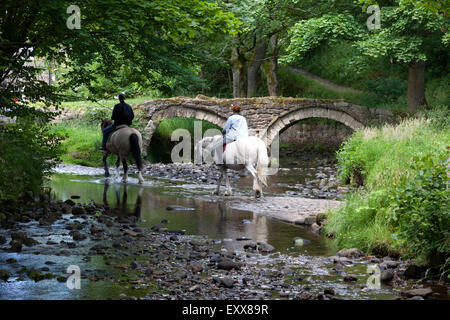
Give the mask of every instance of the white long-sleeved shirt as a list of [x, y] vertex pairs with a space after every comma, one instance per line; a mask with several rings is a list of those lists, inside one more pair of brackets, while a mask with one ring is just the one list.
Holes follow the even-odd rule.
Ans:
[[248, 137], [248, 129], [247, 122], [245, 118], [239, 114], [233, 114], [233, 115], [229, 117], [227, 121], [223, 130], [223, 133], [225, 133], [227, 139], [236, 140], [239, 138], [244, 137]]

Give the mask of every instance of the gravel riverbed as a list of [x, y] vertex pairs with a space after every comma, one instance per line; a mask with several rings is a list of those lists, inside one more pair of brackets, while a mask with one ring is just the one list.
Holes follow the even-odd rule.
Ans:
[[[246, 243], [241, 250], [231, 251], [221, 246], [222, 241], [201, 236], [188, 235], [182, 230], [170, 230], [167, 220], [151, 227], [141, 227], [135, 216], [120, 216], [116, 210], [99, 204], [78, 204], [72, 200], [60, 201], [42, 199], [28, 202], [20, 214], [3, 222], [0, 234], [0, 274], [2, 281], [0, 285], [0, 296], [4, 299], [20, 297], [7, 295], [12, 293], [10, 286], [23, 282], [47, 283], [54, 291], [58, 282], [61, 291], [67, 291], [64, 285], [67, 280], [67, 263], [79, 265], [81, 269], [82, 287], [115, 283], [119, 289], [109, 293], [105, 291], [101, 298], [126, 299], [225, 299], [229, 300], [260, 299], [368, 299], [375, 295], [383, 294], [390, 298], [431, 298], [437, 296], [436, 292], [422, 285], [409, 292], [403, 289], [409, 285], [403, 277], [408, 269], [402, 261], [395, 261], [388, 257], [382, 258], [368, 257], [356, 249], [340, 251], [337, 255], [329, 257], [315, 257], [277, 252], [269, 243]], [[376, 263], [382, 272], [382, 281], [389, 285], [377, 291], [367, 288], [367, 263]], [[293, 239], [296, 245], [303, 245], [308, 242], [301, 239]], [[39, 294], [44, 298], [49, 293], [45, 290]], [[91, 298], [88, 293], [78, 298]]]

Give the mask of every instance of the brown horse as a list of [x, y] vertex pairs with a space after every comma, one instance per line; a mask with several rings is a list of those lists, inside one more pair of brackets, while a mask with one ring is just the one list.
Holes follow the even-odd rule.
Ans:
[[[144, 181], [142, 174], [142, 160], [141, 156], [142, 142], [141, 134], [137, 130], [121, 124], [110, 136], [106, 145], [106, 149], [103, 155], [103, 161], [105, 172], [105, 177], [109, 177], [109, 172], [106, 160], [109, 154], [116, 154], [118, 157], [116, 163], [116, 172], [117, 176], [120, 176], [119, 169], [120, 161], [122, 162], [124, 171], [123, 182], [126, 183], [128, 178], [127, 174], [128, 168], [126, 158], [131, 152], [136, 162], [139, 173], [138, 179], [141, 185]], [[108, 126], [112, 124], [111, 119], [104, 119], [101, 124], [101, 128], [102, 132]]]

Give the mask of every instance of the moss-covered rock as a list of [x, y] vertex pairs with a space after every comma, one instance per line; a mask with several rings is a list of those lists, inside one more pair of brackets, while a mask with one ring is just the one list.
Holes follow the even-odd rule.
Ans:
[[0, 279], [6, 282], [9, 278], [11, 275], [9, 271], [5, 270], [1, 269], [3, 270], [0, 270]]

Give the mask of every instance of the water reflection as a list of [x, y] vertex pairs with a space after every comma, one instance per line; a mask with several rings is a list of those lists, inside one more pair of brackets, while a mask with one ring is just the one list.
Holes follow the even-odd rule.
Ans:
[[[76, 201], [87, 203], [92, 201], [98, 203], [103, 203], [116, 211], [118, 215], [133, 215], [139, 218], [139, 223], [143, 226], [151, 227], [160, 224], [164, 220], [169, 221], [164, 225], [170, 230], [185, 230], [186, 234], [205, 235], [211, 239], [222, 240], [222, 246], [234, 250], [242, 250], [244, 245], [249, 242], [265, 242], [271, 244], [278, 250], [284, 252], [293, 246], [293, 238], [298, 237], [310, 240], [312, 244], [294, 249], [313, 255], [331, 255], [335, 250], [329, 247], [327, 240], [296, 226], [269, 219], [246, 211], [231, 209], [227, 198], [217, 199], [219, 202], [210, 202], [194, 198], [194, 197], [209, 194], [209, 190], [205, 190], [200, 187], [177, 191], [170, 187], [170, 181], [165, 185], [160, 183], [142, 186], [131, 184], [126, 185], [119, 183], [106, 183], [104, 178], [97, 176], [85, 176], [61, 174], [56, 174], [52, 177], [51, 186], [56, 198], [64, 201], [74, 195], [81, 196]], [[191, 209], [189, 210], [167, 210], [166, 207], [175, 205]], [[249, 241], [236, 241], [237, 238], [249, 238]], [[247, 219], [251, 223], [242, 223]]]
[[[137, 196], [135, 203], [134, 209], [131, 209], [128, 202], [128, 188], [127, 184], [123, 184], [123, 189], [122, 202], [120, 195], [121, 184], [114, 184], [116, 203], [115, 208], [117, 213], [121, 215], [131, 215], [136, 217], [140, 220], [142, 208], [142, 197], [143, 187], [139, 185]], [[108, 180], [105, 180], [103, 192], [103, 204], [108, 207], [110, 207], [107, 195], [108, 195], [108, 191], [110, 184]]]

